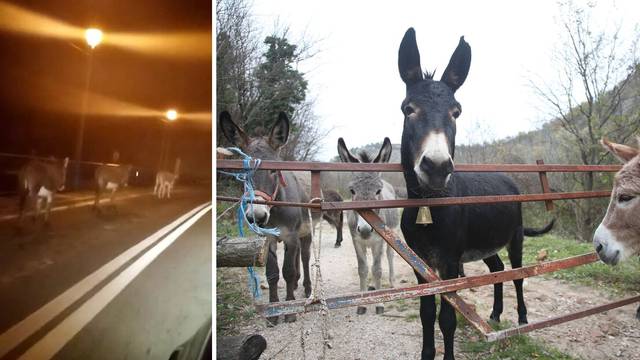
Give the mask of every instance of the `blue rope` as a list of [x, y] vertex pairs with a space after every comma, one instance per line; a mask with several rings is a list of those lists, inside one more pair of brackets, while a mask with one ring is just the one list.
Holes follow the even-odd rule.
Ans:
[[[245, 237], [243, 227], [245, 220], [249, 229], [259, 235], [265, 236], [266, 235], [279, 236], [280, 232], [278, 228], [264, 228], [260, 227], [254, 223], [248, 221], [246, 214], [247, 205], [253, 215], [254, 210], [253, 208], [255, 197], [253, 178], [254, 173], [259, 167], [261, 159], [254, 159], [236, 147], [232, 147], [227, 149], [243, 157], [243, 170], [235, 173], [220, 171], [220, 173], [232, 176], [237, 180], [243, 183], [244, 192], [240, 200], [239, 206], [237, 210], [237, 221], [240, 236]], [[261, 298], [260, 280], [252, 265], [247, 268], [249, 276], [249, 287], [254, 298]], [[253, 166], [251, 163], [253, 159]]]

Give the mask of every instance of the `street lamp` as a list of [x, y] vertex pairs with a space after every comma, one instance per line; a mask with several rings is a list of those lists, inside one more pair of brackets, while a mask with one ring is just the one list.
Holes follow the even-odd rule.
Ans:
[[178, 118], [178, 112], [174, 109], [170, 109], [165, 112], [165, 117], [163, 118], [167, 121], [163, 121], [163, 133], [160, 152], [160, 157], [159, 170], [161, 170], [167, 161], [169, 156], [170, 138], [168, 127], [169, 123], [176, 121]]
[[174, 121], [178, 118], [178, 114], [176, 110], [175, 109], [171, 109], [167, 111], [165, 115], [166, 119], [170, 121]]
[[96, 28], [90, 28], [85, 31], [85, 39], [88, 45], [93, 49], [98, 45], [100, 44], [103, 38], [103, 34], [101, 30]]
[[[80, 162], [82, 159], [82, 153], [84, 137], [85, 120], [87, 108], [92, 68], [93, 51], [90, 51], [88, 55], [88, 60], [87, 71], [85, 79], [85, 89], [82, 101], [80, 122], [78, 128], [75, 152], [74, 157], [76, 161], [75, 172], [75, 186], [79, 188], [80, 182]], [[92, 50], [100, 44], [103, 38], [103, 33], [100, 29], [94, 28], [90, 28], [85, 31], [85, 39], [88, 45]]]

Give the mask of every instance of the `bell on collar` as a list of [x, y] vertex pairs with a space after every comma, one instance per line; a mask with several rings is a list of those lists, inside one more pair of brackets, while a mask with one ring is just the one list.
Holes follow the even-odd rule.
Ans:
[[425, 225], [432, 224], [433, 222], [431, 215], [430, 209], [426, 206], [423, 206], [419, 208], [419, 209], [416, 220], [416, 224], [420, 224]]

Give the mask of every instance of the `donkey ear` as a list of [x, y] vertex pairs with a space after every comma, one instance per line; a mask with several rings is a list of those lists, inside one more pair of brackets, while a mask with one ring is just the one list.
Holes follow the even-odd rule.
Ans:
[[634, 148], [626, 145], [618, 144], [610, 142], [605, 138], [601, 138], [601, 145], [621, 162], [626, 163], [632, 159], [640, 153], [640, 150]]
[[398, 67], [401, 78], [407, 86], [411, 85], [423, 79], [423, 75], [420, 63], [420, 56], [416, 41], [415, 31], [413, 28], [409, 28], [405, 34], [400, 45], [398, 56]]
[[341, 160], [346, 163], [360, 163], [360, 160], [351, 154], [349, 150], [348, 150], [344, 141], [342, 137], [338, 139], [338, 153]]
[[245, 147], [248, 143], [248, 137], [232, 119], [228, 111], [223, 111], [219, 116], [220, 125], [224, 135], [230, 143], [234, 145], [240, 147]]
[[445, 83], [455, 92], [465, 81], [469, 71], [471, 59], [471, 49], [468, 43], [464, 40], [464, 36], [461, 36], [458, 45], [451, 58], [448, 65], [443, 74], [441, 81]]
[[392, 151], [392, 146], [390, 141], [388, 137], [385, 137], [381, 148], [378, 154], [374, 160], [373, 159], [373, 163], [387, 163], [390, 159]]
[[278, 149], [287, 143], [289, 132], [289, 120], [287, 116], [284, 112], [280, 112], [279, 117], [277, 121], [272, 128], [270, 134], [269, 139], [269, 143], [273, 149]]

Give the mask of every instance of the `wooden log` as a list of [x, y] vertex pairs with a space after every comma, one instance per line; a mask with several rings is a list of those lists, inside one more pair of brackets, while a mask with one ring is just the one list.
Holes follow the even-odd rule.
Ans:
[[257, 360], [266, 348], [267, 344], [265, 338], [257, 334], [245, 335], [217, 338], [216, 360]]
[[235, 267], [258, 266], [264, 266], [266, 257], [265, 255], [266, 247], [266, 237], [240, 237], [230, 238], [224, 237], [217, 240], [216, 253], [217, 262], [215, 267]]

